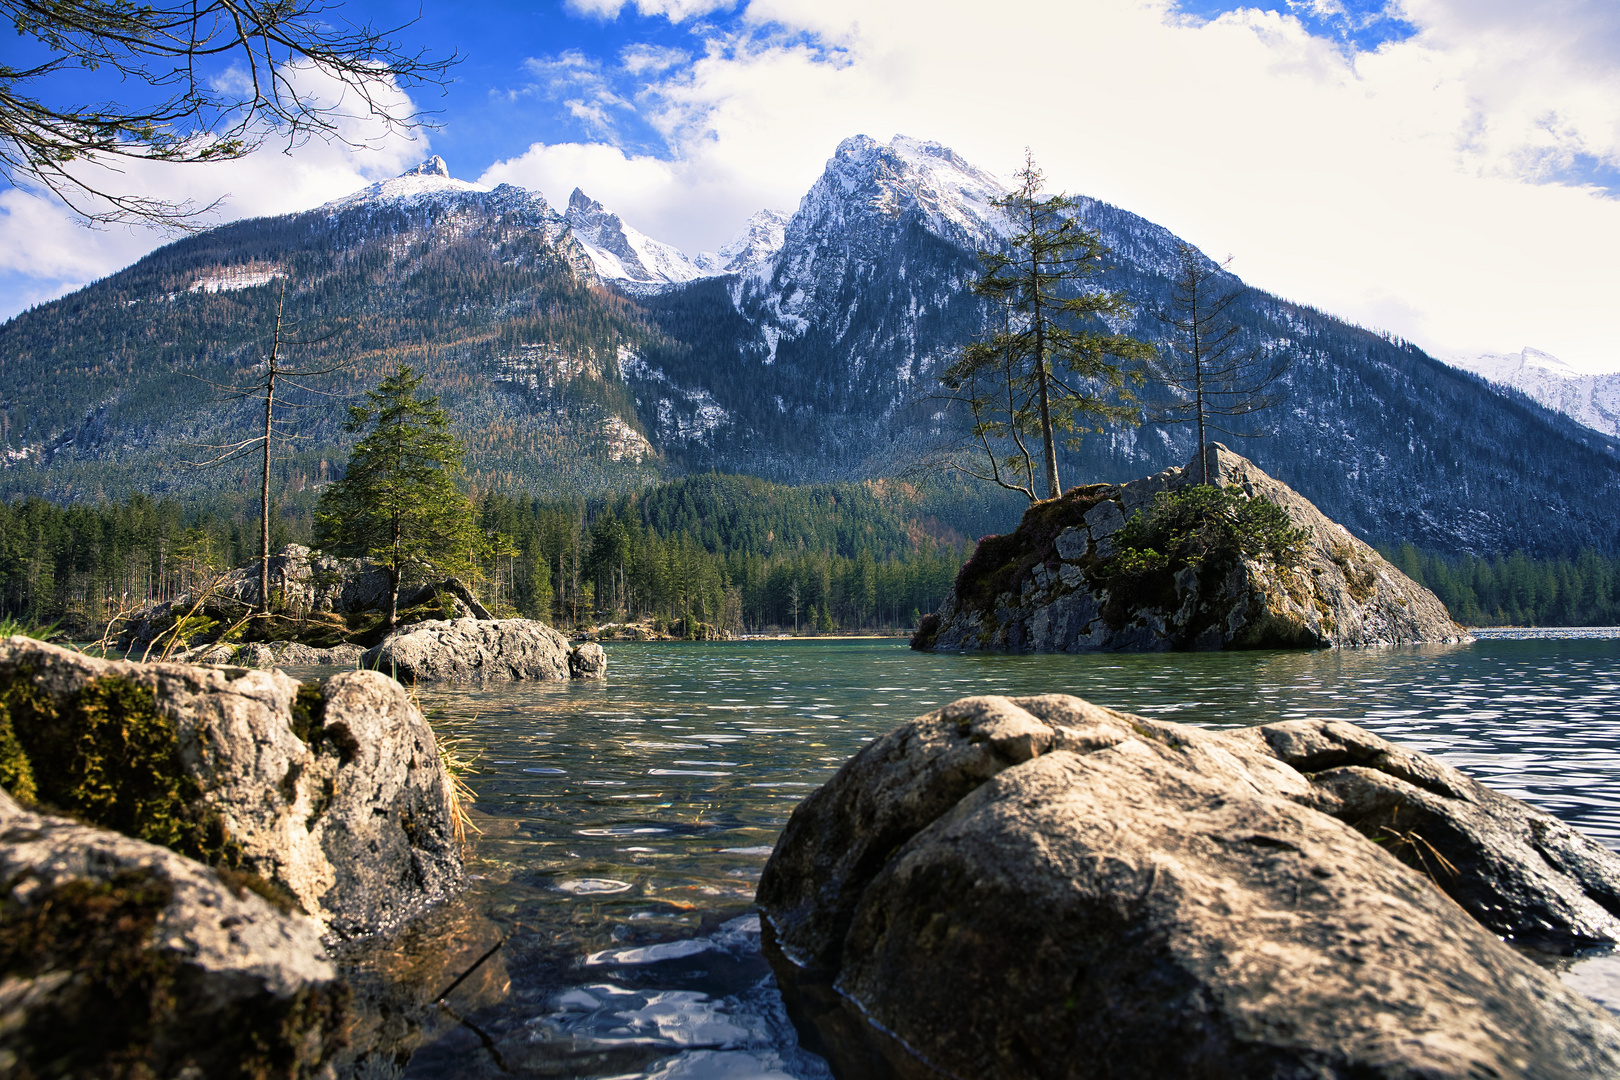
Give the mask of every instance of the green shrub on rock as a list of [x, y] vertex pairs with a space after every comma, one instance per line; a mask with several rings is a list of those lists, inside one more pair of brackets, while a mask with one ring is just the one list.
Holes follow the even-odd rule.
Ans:
[[1145, 513], [1139, 509], [1115, 535], [1116, 553], [1104, 569], [1111, 582], [1166, 571], [1173, 574], [1187, 567], [1225, 569], [1244, 559], [1267, 559], [1280, 566], [1294, 565], [1303, 557], [1308, 532], [1293, 526], [1285, 510], [1271, 501], [1246, 497], [1240, 488], [1200, 485], [1158, 493]]

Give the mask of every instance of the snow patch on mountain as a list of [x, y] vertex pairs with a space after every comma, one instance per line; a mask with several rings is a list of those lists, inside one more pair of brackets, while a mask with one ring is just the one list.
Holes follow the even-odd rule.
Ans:
[[617, 350], [617, 360], [621, 377], [627, 382], [635, 380], [658, 385], [660, 395], [654, 406], [657, 434], [664, 443], [699, 443], [713, 447], [713, 432], [736, 421], [734, 415], [720, 404], [706, 388], [683, 388], [670, 379], [661, 368], [651, 366], [636, 350], [620, 345]]
[[1556, 357], [1537, 349], [1526, 347], [1520, 353], [1441, 357], [1453, 366], [1472, 372], [1495, 384], [1518, 390], [1545, 407], [1564, 414], [1579, 423], [1607, 435], [1620, 437], [1620, 373], [1594, 374], [1583, 373]]
[[325, 208], [335, 210], [367, 202], [412, 200], [427, 196], [473, 192], [482, 193], [490, 191], [489, 187], [451, 177], [446, 163], [442, 157], [435, 155], [397, 177], [374, 183], [352, 194], [325, 204]]
[[192, 281], [187, 290], [192, 293], [215, 293], [236, 291], [261, 286], [287, 276], [283, 269], [246, 265], [242, 266], [218, 267], [209, 272], [202, 273]]

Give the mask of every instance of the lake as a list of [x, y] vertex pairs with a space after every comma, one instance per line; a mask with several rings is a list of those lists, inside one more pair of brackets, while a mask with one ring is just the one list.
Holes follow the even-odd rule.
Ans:
[[[1126, 711], [1218, 728], [1304, 717], [1342, 718], [1441, 759], [1620, 848], [1620, 641], [1611, 635], [1580, 639], [1484, 640], [1465, 646], [1298, 652], [1053, 656], [946, 656], [912, 653], [901, 640], [807, 640], [688, 644], [608, 644], [608, 679], [595, 682], [420, 689], [435, 728], [476, 764], [466, 780], [476, 797], [473, 881], [460, 905], [505, 941], [498, 954], [510, 992], [459, 1001], [454, 991], [406, 1065], [376, 1074], [426, 1078], [502, 1076], [807, 1080], [830, 1076], [822, 1059], [800, 1047], [760, 950], [752, 894], [775, 838], [795, 804], [873, 737], [946, 702], [971, 694], [1067, 692]], [[1566, 981], [1620, 1010], [1620, 959], [1600, 957], [1562, 965]], [[448, 947], [419, 933], [416, 950]]]

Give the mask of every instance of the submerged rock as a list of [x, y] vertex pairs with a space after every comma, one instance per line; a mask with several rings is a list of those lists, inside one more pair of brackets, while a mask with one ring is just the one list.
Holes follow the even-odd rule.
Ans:
[[64, 819], [28, 812], [0, 791], [0, 1035], [0, 1073], [7, 1076], [312, 1077], [342, 1041], [347, 993], [321, 949], [319, 924], [300, 915], [283, 913], [242, 885], [167, 849]]
[[450, 783], [440, 764], [433, 732], [400, 684], [374, 671], [341, 672], [319, 683], [302, 685], [279, 671], [107, 661], [16, 636], [0, 644], [0, 783], [24, 801], [35, 799], [208, 863], [241, 867], [286, 891], [335, 938], [367, 934], [397, 924], [459, 888], [463, 865], [454, 832]]
[[793, 812], [757, 890], [779, 976], [801, 1020], [818, 1029], [842, 1075], [1045, 1077], [1580, 1077], [1620, 1074], [1620, 1022], [1505, 945], [1496, 935], [1567, 949], [1620, 941], [1620, 857], [1540, 812], [1349, 724], [1309, 720], [1220, 733], [1114, 712], [1068, 696], [968, 698], [912, 721], [868, 746]]
[[1115, 562], [1120, 532], [1134, 514], [1151, 509], [1156, 495], [1182, 491], [1200, 482], [1196, 461], [1120, 486], [1092, 485], [1031, 507], [1014, 534], [983, 538], [939, 612], [923, 619], [912, 648], [940, 651], [1146, 651], [1357, 646], [1470, 641], [1434, 594], [1409, 578], [1292, 489], [1216, 442], [1204, 450], [1211, 485], [1278, 505], [1305, 536], [1294, 565], [1280, 565], [1266, 557], [1211, 559], [1199, 565], [1122, 577]]
[[468, 619], [432, 620], [405, 625], [361, 657], [362, 667], [392, 674], [404, 681], [489, 680], [553, 680], [603, 677], [607, 663], [601, 646], [589, 642], [576, 649], [565, 636], [541, 622], [523, 619], [486, 620]]

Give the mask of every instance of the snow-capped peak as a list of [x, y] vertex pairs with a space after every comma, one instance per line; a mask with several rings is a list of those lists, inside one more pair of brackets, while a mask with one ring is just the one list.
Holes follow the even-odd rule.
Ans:
[[1563, 413], [1583, 425], [1612, 436], [1620, 436], [1620, 373], [1586, 374], [1556, 357], [1537, 349], [1526, 347], [1520, 353], [1441, 357], [1449, 364], [1478, 375], [1495, 384], [1517, 390], [1549, 409]]
[[771, 257], [780, 246], [787, 216], [771, 211], [759, 211], [749, 221], [742, 232], [718, 252], [703, 252], [695, 260], [670, 244], [651, 239], [576, 187], [570, 197], [564, 217], [602, 278], [655, 287], [732, 273]]
[[1447, 357], [1448, 362], [1455, 366], [1468, 370], [1496, 382], [1510, 383], [1517, 375], [1537, 372], [1561, 379], [1580, 379], [1583, 373], [1555, 356], [1527, 346], [1520, 353]]
[[737, 236], [714, 252], [701, 252], [693, 262], [710, 274], [738, 273], [770, 260], [782, 247], [790, 215], [773, 210], [763, 209], [751, 216]]
[[675, 284], [706, 275], [685, 254], [670, 245], [654, 240], [625, 223], [618, 215], [609, 212], [598, 202], [577, 188], [571, 194], [564, 217], [601, 277], [648, 285]]
[[350, 195], [326, 204], [328, 208], [341, 208], [369, 201], [384, 201], [405, 200], [441, 193], [488, 192], [489, 187], [451, 177], [445, 160], [437, 155], [433, 155], [415, 167], [393, 178], [374, 183]]
[[987, 246], [1010, 231], [1005, 217], [991, 202], [1009, 191], [1005, 183], [994, 175], [973, 165], [940, 143], [897, 135], [886, 145], [867, 136], [857, 135], [839, 144], [823, 175], [801, 203], [799, 214], [816, 214], [816, 204], [830, 198], [861, 203], [865, 209], [894, 218], [913, 208], [922, 213], [932, 231], [970, 246]]

